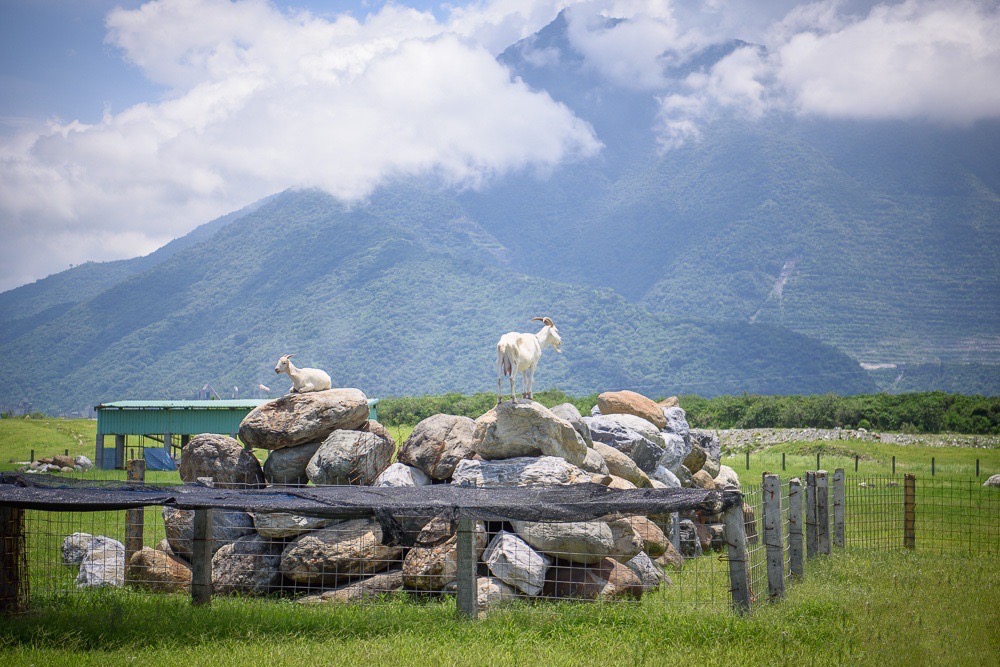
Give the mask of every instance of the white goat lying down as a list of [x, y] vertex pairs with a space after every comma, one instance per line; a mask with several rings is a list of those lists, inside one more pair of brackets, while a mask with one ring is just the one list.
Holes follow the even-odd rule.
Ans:
[[290, 360], [293, 354], [281, 356], [275, 368], [276, 373], [286, 373], [291, 377], [293, 384], [288, 393], [302, 393], [326, 390], [331, 388], [331, 378], [324, 370], [310, 368], [296, 368]]
[[504, 376], [510, 376], [511, 398], [516, 403], [514, 392], [514, 374], [521, 373], [523, 390], [522, 397], [532, 399], [533, 377], [545, 345], [551, 345], [556, 352], [560, 353], [561, 338], [552, 320], [547, 317], [536, 317], [531, 320], [543, 322], [543, 328], [536, 334], [510, 332], [502, 336], [497, 345], [498, 397], [498, 406], [502, 401], [502, 380]]

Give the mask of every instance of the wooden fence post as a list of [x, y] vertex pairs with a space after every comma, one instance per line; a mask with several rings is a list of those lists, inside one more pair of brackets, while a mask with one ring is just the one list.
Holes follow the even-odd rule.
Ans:
[[845, 538], [845, 471], [841, 467], [835, 470], [833, 477], [833, 497], [834, 525], [833, 546], [840, 548], [844, 548], [846, 543]]
[[205, 605], [210, 603], [212, 592], [212, 549], [213, 545], [212, 534], [212, 509], [201, 508], [194, 511], [194, 532], [191, 563], [192, 569], [192, 582], [191, 586], [192, 604], [197, 605]]
[[789, 481], [789, 502], [788, 533], [790, 568], [790, 576], [800, 578], [804, 576], [802, 515], [802, 492], [801, 483], [798, 478], [794, 478]]
[[818, 552], [816, 488], [816, 472], [806, 472], [806, 554], [808, 558], [812, 558], [816, 556]]
[[477, 562], [474, 543], [475, 533], [475, 520], [468, 518], [459, 518], [457, 530], [457, 574], [456, 613], [460, 618], [475, 619], [478, 613], [477, 576], [476, 570]]
[[[134, 554], [143, 548], [144, 538], [144, 520], [145, 508], [126, 509], [125, 542], [125, 553], [126, 577], [129, 572], [128, 564]], [[126, 465], [127, 481], [131, 484], [143, 484], [145, 477], [145, 461], [141, 459], [128, 460]], [[126, 578], [126, 584], [132, 583]]]
[[784, 598], [784, 582], [781, 489], [780, 476], [764, 473], [762, 483], [764, 538], [766, 553], [769, 598], [773, 600]]
[[26, 609], [28, 600], [27, 559], [25, 543], [25, 515], [23, 509], [0, 505], [0, 616], [20, 613]]
[[827, 555], [831, 553], [829, 510], [829, 481], [827, 471], [819, 469], [816, 474], [816, 495], [817, 545], [819, 554]]
[[728, 508], [723, 515], [733, 607], [737, 613], [743, 614], [751, 612], [751, 595], [749, 575], [749, 560], [747, 552], [742, 498], [736, 503]]
[[915, 522], [916, 488], [916, 479], [914, 474], [911, 473], [904, 476], [904, 547], [910, 549], [915, 549]]

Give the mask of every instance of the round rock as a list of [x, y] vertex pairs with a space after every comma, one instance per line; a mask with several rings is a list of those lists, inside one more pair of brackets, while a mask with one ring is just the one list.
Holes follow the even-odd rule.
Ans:
[[229, 436], [217, 434], [202, 434], [194, 437], [182, 448], [179, 470], [180, 476], [184, 482], [191, 483], [202, 477], [210, 477], [217, 488], [260, 488], [266, 483], [261, 466], [254, 455]]
[[357, 429], [367, 421], [369, 414], [367, 398], [359, 389], [346, 388], [299, 394], [290, 394], [259, 406], [249, 413], [240, 424], [239, 438], [250, 447], [274, 450], [322, 440], [337, 429]]
[[316, 485], [372, 485], [376, 478], [389, 466], [395, 447], [393, 442], [371, 432], [337, 430], [330, 434], [316, 452], [306, 467], [307, 477]]
[[471, 459], [475, 453], [473, 442], [476, 424], [470, 417], [436, 414], [418, 423], [399, 451], [398, 460], [402, 463], [418, 468], [435, 480], [446, 480], [451, 477], [458, 462], [464, 459]]
[[626, 390], [611, 392], [605, 392], [599, 395], [597, 404], [602, 415], [621, 414], [628, 414], [637, 416], [651, 422], [659, 431], [667, 426], [667, 420], [663, 412], [663, 408], [647, 397], [638, 393]]
[[503, 402], [477, 419], [474, 440], [475, 451], [482, 458], [488, 460], [506, 459], [527, 456], [558, 456], [577, 466], [582, 465], [588, 449], [586, 443], [569, 422], [558, 417], [538, 402], [527, 400]]
[[291, 485], [298, 486], [307, 484], [309, 480], [306, 474], [306, 468], [309, 462], [323, 442], [314, 442], [271, 451], [263, 466], [263, 473], [267, 482], [277, 485]]

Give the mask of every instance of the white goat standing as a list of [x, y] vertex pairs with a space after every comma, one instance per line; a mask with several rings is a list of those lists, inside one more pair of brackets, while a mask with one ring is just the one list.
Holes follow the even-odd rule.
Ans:
[[497, 345], [498, 397], [498, 406], [502, 401], [502, 380], [504, 376], [510, 376], [511, 394], [512, 401], [516, 402], [514, 391], [514, 374], [521, 373], [522, 379], [522, 397], [532, 399], [533, 377], [545, 345], [551, 345], [556, 352], [560, 353], [561, 338], [552, 320], [547, 317], [542, 318], [536, 317], [531, 320], [543, 322], [543, 328], [536, 334], [510, 332], [502, 336]]
[[296, 368], [289, 359], [295, 355], [289, 354], [281, 356], [275, 368], [276, 373], [286, 373], [291, 377], [293, 384], [288, 393], [302, 393], [326, 390], [331, 388], [331, 378], [324, 370], [310, 368]]

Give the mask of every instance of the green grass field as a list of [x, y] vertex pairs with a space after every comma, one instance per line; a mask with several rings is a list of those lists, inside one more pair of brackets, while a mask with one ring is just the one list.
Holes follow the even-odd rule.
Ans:
[[762, 605], [748, 617], [737, 617], [725, 611], [671, 609], [658, 603], [554, 604], [516, 604], [473, 622], [456, 620], [451, 600], [414, 604], [398, 599], [366, 605], [309, 607], [265, 601], [218, 599], [208, 608], [193, 608], [183, 596], [152, 597], [118, 590], [84, 597], [66, 596], [47, 605], [42, 612], [6, 620], [0, 629], [0, 653], [6, 664], [50, 666], [125, 665], [155, 666], [260, 664], [415, 665], [738, 665], [995, 665], [1000, 646], [1000, 609], [995, 602], [1000, 587], [1000, 558], [892, 552], [851, 551], [833, 558], [810, 561], [806, 580], [792, 588], [784, 603]]
[[[998, 450], [893, 445], [850, 441], [788, 443], [752, 453], [749, 472], [742, 454], [724, 459], [748, 486], [759, 484], [762, 471], [781, 472], [781, 453], [787, 455], [783, 480], [815, 467], [815, 451], [820, 451], [823, 468], [848, 470], [848, 550], [808, 562], [806, 580], [790, 587], [788, 599], [780, 604], [761, 603], [750, 617], [737, 617], [728, 612], [726, 564], [713, 556], [688, 561], [683, 572], [671, 574], [675, 584], [631, 604], [523, 603], [493, 612], [477, 623], [456, 621], [453, 600], [415, 600], [397, 596], [374, 604], [305, 608], [286, 599], [265, 600], [214, 598], [211, 608], [192, 608], [187, 596], [142, 594], [125, 590], [77, 592], [73, 585], [74, 570], [58, 563], [61, 538], [76, 530], [123, 537], [125, 512], [59, 514], [28, 512], [29, 554], [34, 581], [30, 613], [0, 623], [0, 654], [11, 664], [56, 665], [127, 664], [158, 665], [197, 664], [358, 664], [611, 665], [634, 664], [807, 664], [994, 665], [1000, 648], [1000, 611], [995, 602], [1000, 580], [1000, 492], [968, 478], [978, 457], [983, 477], [1000, 469]], [[52, 420], [0, 420], [0, 459], [7, 470], [31, 448], [40, 456], [64, 452], [90, 454], [95, 422]], [[887, 475], [894, 455], [898, 471], [918, 474], [917, 551], [902, 550], [902, 489], [883, 478], [863, 487], [853, 473], [854, 454], [862, 456], [859, 475]], [[146, 545], [153, 546], [163, 535], [159, 508], [146, 508]], [[763, 579], [763, 548], [758, 544], [751, 552], [751, 572], [757, 593], [767, 589]], [[150, 481], [176, 481], [176, 473], [155, 473]], [[389, 429], [400, 442], [411, 428]], [[936, 457], [936, 477], [930, 478], [930, 456]]]

